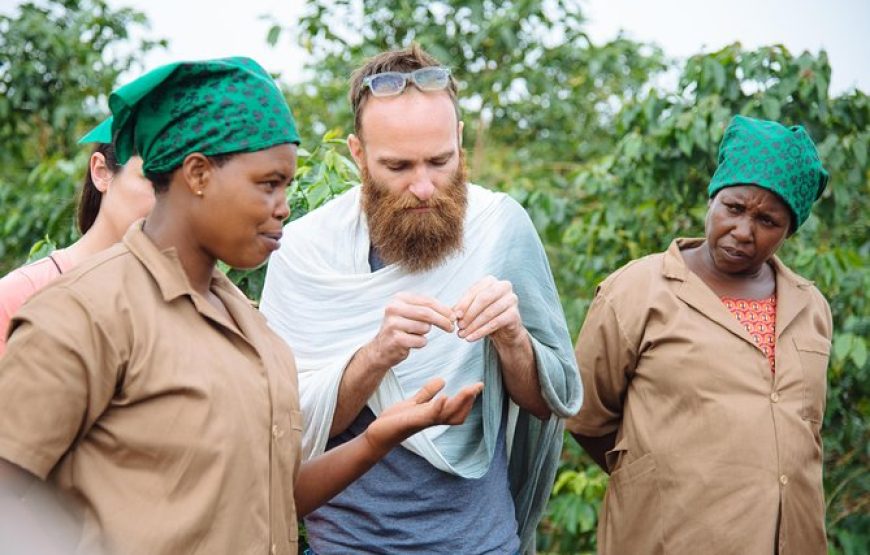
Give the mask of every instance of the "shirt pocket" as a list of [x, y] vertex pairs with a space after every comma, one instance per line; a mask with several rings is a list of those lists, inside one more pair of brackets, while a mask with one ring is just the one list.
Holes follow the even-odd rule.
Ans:
[[823, 418], [826, 404], [827, 372], [831, 346], [828, 340], [816, 337], [799, 338], [795, 337], [794, 343], [799, 357], [803, 381], [803, 400], [801, 412], [801, 417], [805, 420], [816, 423], [821, 423]]
[[599, 553], [610, 554], [640, 553], [651, 554], [663, 553], [664, 543], [662, 512], [662, 498], [659, 487], [656, 459], [651, 453], [647, 453], [634, 460], [628, 461], [628, 452], [624, 447], [618, 446], [607, 454], [608, 461], [612, 461], [614, 465], [604, 502], [601, 521], [599, 525]]
[[656, 468], [655, 460], [651, 454], [647, 453], [636, 460], [619, 465], [612, 473], [610, 479], [615, 486], [626, 486], [636, 481], [643, 480], [646, 476], [655, 472]]
[[605, 458], [610, 476], [611, 481], [619, 482], [632, 481], [633, 478], [655, 470], [655, 461], [649, 453], [643, 455], [633, 460], [629, 460], [629, 455], [628, 440], [624, 437], [618, 440], [612, 449], [605, 453]]

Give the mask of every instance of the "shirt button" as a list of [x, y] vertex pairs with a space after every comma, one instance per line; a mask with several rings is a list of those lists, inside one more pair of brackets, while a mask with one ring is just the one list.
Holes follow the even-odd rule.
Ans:
[[778, 402], [780, 398], [778, 393], [777, 392], [773, 392], [772, 394], [771, 392], [770, 398], [772, 402], [776, 403]]
[[780, 476], [779, 480], [782, 485], [787, 485], [788, 481], [788, 477], [784, 474]]
[[277, 425], [273, 425], [272, 430], [272, 434], [275, 439], [277, 439], [279, 436], [279, 428]]

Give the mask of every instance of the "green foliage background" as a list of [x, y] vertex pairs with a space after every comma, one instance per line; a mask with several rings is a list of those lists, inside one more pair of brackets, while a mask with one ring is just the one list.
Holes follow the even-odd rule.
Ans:
[[[824, 434], [828, 532], [832, 553], [858, 554], [870, 544], [870, 491], [867, 417], [870, 405], [867, 345], [870, 325], [866, 291], [870, 288], [868, 214], [870, 200], [870, 104], [866, 93], [857, 89], [832, 97], [829, 93], [831, 68], [824, 52], [795, 54], [778, 44], [750, 51], [736, 44], [682, 61], [668, 60], [658, 48], [621, 37], [600, 45], [588, 40], [579, 1], [486, 0], [386, 1], [312, 0], [299, 22], [276, 21], [266, 40], [281, 49], [293, 37], [310, 55], [304, 80], [286, 90], [305, 138], [297, 180], [289, 194], [295, 218], [349, 187], [358, 177], [343, 144], [352, 122], [346, 97], [348, 73], [367, 56], [416, 41], [451, 66], [460, 83], [471, 176], [475, 181], [511, 194], [527, 208], [546, 245], [573, 336], [577, 334], [597, 282], [630, 259], [664, 249], [673, 237], [702, 235], [706, 185], [714, 169], [718, 144], [731, 115], [738, 113], [807, 126], [833, 179], [810, 219], [779, 253], [788, 265], [815, 282], [831, 303], [835, 326]], [[74, 140], [104, 115], [105, 98], [122, 72], [138, 64], [144, 52], [165, 43], [149, 40], [131, 44], [129, 29], [148, 25], [142, 13], [108, 7], [104, 0], [56, 1], [20, 5], [17, 14], [0, 19], [0, 274], [23, 262], [38, 240], [64, 245], [77, 238], [73, 226], [74, 191], [85, 170], [87, 154]], [[593, 553], [597, 515], [607, 478], [569, 438], [546, 518], [539, 528], [539, 551], [552, 553]], [[227, 271], [252, 298], [259, 298], [264, 271]]]

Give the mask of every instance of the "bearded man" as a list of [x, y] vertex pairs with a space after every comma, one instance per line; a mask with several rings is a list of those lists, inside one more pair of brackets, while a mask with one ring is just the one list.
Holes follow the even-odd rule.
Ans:
[[543, 247], [524, 209], [508, 196], [467, 183], [455, 80], [439, 62], [416, 46], [377, 55], [353, 74], [350, 97], [355, 117], [355, 133], [348, 137], [349, 150], [361, 170], [363, 184], [286, 226], [281, 247], [269, 264], [261, 308], [272, 327], [296, 352], [303, 416], [303, 457], [311, 457], [360, 435], [379, 412], [435, 375], [445, 378], [447, 395], [467, 384], [483, 380], [485, 388], [464, 425], [439, 427], [413, 436], [344, 492], [306, 519], [309, 543], [314, 553], [516, 553], [534, 550], [534, 531], [548, 499], [562, 444], [561, 419], [578, 412], [583, 395], [569, 335]]

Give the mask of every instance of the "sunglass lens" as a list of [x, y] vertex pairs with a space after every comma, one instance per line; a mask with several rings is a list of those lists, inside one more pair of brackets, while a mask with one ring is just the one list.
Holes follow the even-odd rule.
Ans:
[[426, 91], [443, 90], [447, 86], [449, 78], [449, 73], [445, 68], [437, 67], [423, 68], [413, 72], [414, 77], [414, 81], [419, 88]]
[[373, 95], [378, 96], [386, 96], [398, 94], [405, 88], [405, 79], [403, 75], [399, 73], [393, 73], [389, 72], [376, 75], [370, 80], [370, 87]]

